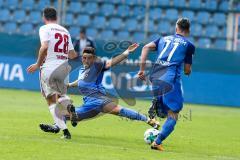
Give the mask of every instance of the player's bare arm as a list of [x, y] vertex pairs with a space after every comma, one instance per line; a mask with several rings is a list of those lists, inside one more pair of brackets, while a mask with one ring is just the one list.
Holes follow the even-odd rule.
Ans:
[[75, 82], [69, 83], [67, 85], [68, 88], [73, 87], [77, 87], [78, 85], [78, 80], [73, 81]]
[[147, 44], [142, 48], [141, 58], [140, 65], [140, 69], [138, 73], [138, 75], [139, 79], [144, 80], [145, 80], [145, 75], [144, 73], [145, 69], [145, 65], [146, 61], [149, 51], [152, 51], [156, 49], [156, 46], [154, 42], [151, 42]]
[[186, 64], [185, 62], [184, 67], [184, 74], [186, 75], [190, 75], [191, 73], [191, 64]]
[[37, 62], [31, 65], [27, 68], [27, 72], [30, 73], [32, 73], [36, 71], [42, 64], [47, 54], [48, 46], [48, 42], [46, 41], [47, 42], [43, 42], [39, 50], [39, 52]]
[[75, 51], [76, 50], [70, 50], [68, 54], [68, 58], [71, 59], [73, 59], [79, 56], [78, 55]]
[[125, 51], [121, 54], [115, 57], [110, 60], [107, 61], [106, 64], [105, 68], [107, 69], [119, 63], [128, 57], [129, 54], [134, 52], [138, 47], [140, 45], [137, 43], [133, 43], [135, 44], [130, 45], [126, 51]]

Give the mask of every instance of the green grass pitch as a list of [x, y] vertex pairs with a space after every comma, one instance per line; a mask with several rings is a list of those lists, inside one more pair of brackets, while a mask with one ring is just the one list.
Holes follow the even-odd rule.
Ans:
[[[0, 156], [0, 160], [66, 160], [142, 160], [207, 160], [235, 160], [240, 159], [240, 109], [236, 108], [202, 106], [198, 105], [186, 104], [182, 112], [181, 117], [173, 133], [164, 143], [165, 152], [150, 150], [150, 147], [144, 143], [143, 138], [144, 131], [149, 128], [146, 124], [134, 121], [128, 121], [112, 115], [105, 115], [91, 120], [80, 122], [75, 129], [68, 124], [70, 130], [72, 134], [72, 140], [64, 140], [60, 139], [61, 134], [56, 134], [44, 133], [38, 128], [38, 124], [42, 122], [52, 122], [46, 103], [39, 92], [0, 89]], [[146, 114], [150, 101], [138, 101], [136, 106], [128, 106], [131, 108], [139, 110]], [[81, 96], [71, 96], [76, 104], [81, 104]], [[122, 101], [120, 105], [125, 105]]]

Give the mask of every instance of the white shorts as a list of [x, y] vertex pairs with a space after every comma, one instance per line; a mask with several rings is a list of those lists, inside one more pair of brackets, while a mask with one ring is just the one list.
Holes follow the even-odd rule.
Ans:
[[51, 68], [50, 67], [42, 68], [40, 70], [40, 85], [41, 91], [44, 97], [47, 98], [55, 94], [63, 95], [67, 93], [67, 85], [66, 85], [68, 82], [68, 75], [70, 70], [70, 66], [66, 63], [63, 64], [57, 67]]

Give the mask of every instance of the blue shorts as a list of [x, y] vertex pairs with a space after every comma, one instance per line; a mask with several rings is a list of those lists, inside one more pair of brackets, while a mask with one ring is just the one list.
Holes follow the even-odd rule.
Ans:
[[165, 68], [161, 73], [158, 73], [156, 72], [151, 75], [151, 79], [150, 79], [152, 83], [153, 91], [154, 96], [158, 98], [158, 103], [162, 108], [166, 113], [169, 109], [175, 112], [180, 112], [183, 106], [183, 95], [181, 79], [176, 72], [172, 69]]
[[84, 103], [82, 106], [78, 107], [76, 107], [76, 112], [78, 116], [78, 120], [80, 121], [84, 119], [87, 119], [92, 118], [96, 116], [100, 113], [102, 112], [104, 106], [109, 103], [114, 102], [109, 97], [105, 96], [101, 96], [97, 98], [95, 97], [83, 97]]
[[174, 112], [178, 112], [177, 113], [181, 111], [183, 107], [183, 97], [181, 81], [177, 81], [173, 84], [172, 85], [172, 90], [165, 94], [161, 96], [158, 96], [158, 101], [160, 106], [161, 106], [163, 110], [166, 114], [169, 109]]

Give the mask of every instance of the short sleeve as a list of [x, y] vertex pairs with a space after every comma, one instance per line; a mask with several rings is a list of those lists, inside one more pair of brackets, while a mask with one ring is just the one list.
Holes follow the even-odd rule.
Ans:
[[158, 50], [158, 46], [160, 39], [160, 38], [156, 39], [152, 42], [155, 44], [156, 48], [156, 50]]
[[195, 46], [193, 44], [189, 43], [185, 57], [184, 62], [184, 63], [188, 64], [192, 64], [192, 58], [195, 51]]
[[40, 27], [39, 32], [40, 42], [42, 43], [50, 40], [50, 34], [45, 26], [41, 26], [43, 27]]
[[103, 72], [107, 70], [105, 66], [106, 66], [106, 61], [104, 61], [99, 58], [95, 61], [95, 63], [94, 64], [96, 68], [96, 70], [100, 71], [104, 71]]
[[70, 35], [69, 33], [69, 40], [68, 47], [69, 51], [74, 50], [74, 49], [71, 36]]

